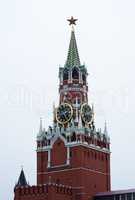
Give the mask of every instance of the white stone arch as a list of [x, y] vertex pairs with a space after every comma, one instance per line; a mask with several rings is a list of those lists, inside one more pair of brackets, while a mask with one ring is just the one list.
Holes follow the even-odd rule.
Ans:
[[57, 135], [52, 139], [51, 143], [51, 147], [52, 149], [55, 142], [56, 142], [59, 137], [64, 143], [66, 147], [66, 143], [67, 143], [65, 138], [61, 135]]

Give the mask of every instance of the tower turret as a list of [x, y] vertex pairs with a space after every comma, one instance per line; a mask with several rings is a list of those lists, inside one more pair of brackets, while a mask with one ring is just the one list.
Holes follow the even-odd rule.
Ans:
[[26, 180], [25, 173], [24, 175], [24, 170], [22, 169], [20, 173], [20, 176], [19, 176], [17, 184], [16, 183], [15, 188], [19, 187], [23, 187], [28, 186], [28, 182]]
[[72, 21], [70, 19], [71, 31], [71, 35], [68, 52], [66, 62], [63, 68], [61, 66], [59, 69], [59, 74], [60, 84], [59, 88], [60, 96], [60, 103], [67, 101], [68, 102], [75, 103], [75, 100], [77, 96], [80, 103], [81, 103], [85, 101], [88, 101], [87, 90], [88, 92], [87, 80], [87, 76], [88, 74], [85, 65], [81, 65], [77, 45], [75, 34], [74, 25]]

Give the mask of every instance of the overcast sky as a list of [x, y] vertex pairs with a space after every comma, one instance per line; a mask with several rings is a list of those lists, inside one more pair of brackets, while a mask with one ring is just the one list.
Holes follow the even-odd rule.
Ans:
[[34, 185], [36, 181], [36, 137], [39, 126], [39, 118], [43, 116], [45, 127], [52, 123], [52, 106], [54, 101], [58, 106], [58, 71], [59, 65], [63, 66], [66, 59], [70, 36], [70, 28], [66, 20], [72, 15], [78, 19], [77, 25], [75, 30], [81, 62], [86, 64], [89, 74], [88, 80], [89, 84], [89, 102], [95, 104], [95, 115], [96, 127], [103, 129], [105, 120], [107, 121], [109, 134], [111, 138], [111, 144], [112, 158], [111, 163], [112, 185], [112, 190], [116, 189], [135, 188], [135, 87], [135, 4], [134, 0], [68, 0], [59, 0], [55, 1], [51, 0], [1, 0], [0, 3], [0, 133], [1, 137], [0, 142], [0, 199], [5, 200], [12, 200], [14, 185], [18, 178], [21, 168], [23, 164], [28, 181]]

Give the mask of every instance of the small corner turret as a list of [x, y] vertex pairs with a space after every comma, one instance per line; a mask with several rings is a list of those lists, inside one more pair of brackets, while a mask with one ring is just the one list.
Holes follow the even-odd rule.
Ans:
[[19, 176], [17, 184], [15, 185], [15, 189], [19, 187], [24, 187], [29, 186], [28, 182], [27, 182], [23, 168], [22, 167], [20, 174], [20, 176]]

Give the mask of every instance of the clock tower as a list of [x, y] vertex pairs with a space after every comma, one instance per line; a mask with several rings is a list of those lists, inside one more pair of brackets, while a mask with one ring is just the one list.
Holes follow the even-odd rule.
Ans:
[[76, 41], [74, 27], [77, 20], [72, 17], [68, 20], [71, 27], [71, 35], [67, 57], [66, 61], [64, 66], [59, 68], [59, 105], [53, 107], [53, 126], [49, 126], [48, 130], [44, 130], [42, 127], [42, 119], [40, 122], [40, 129], [37, 138], [37, 185], [49, 184], [54, 183], [58, 185], [66, 185], [76, 189], [75, 199], [80, 200], [90, 200], [98, 192], [110, 191], [110, 141], [107, 132], [106, 124], [103, 133], [100, 129], [96, 129], [94, 121], [94, 111], [93, 107], [88, 99], [88, 88], [87, 77], [88, 75], [86, 66], [81, 64]]
[[36, 186], [30, 186], [26, 180], [24, 171], [22, 170], [17, 183], [14, 189], [15, 195], [13, 200], [82, 200], [92, 200], [97, 193], [110, 191], [110, 140], [107, 131], [106, 123], [103, 131], [100, 129], [96, 129], [94, 121], [94, 110], [90, 100], [88, 102], [88, 86], [87, 79], [88, 75], [86, 66], [81, 64], [76, 41], [74, 27], [76, 24], [77, 19], [72, 18], [68, 20], [71, 27], [71, 35], [67, 57], [64, 66], [59, 68], [59, 104], [53, 108], [53, 125], [46, 130], [42, 127], [42, 118], [40, 121], [40, 128], [37, 137], [37, 182]]

